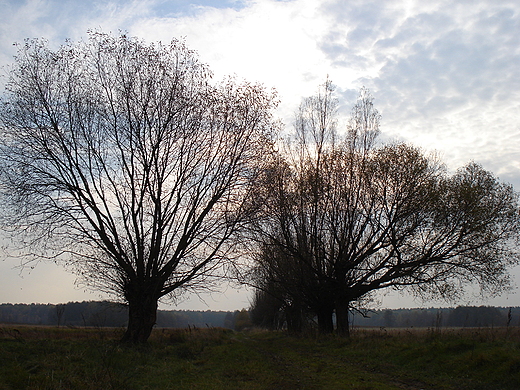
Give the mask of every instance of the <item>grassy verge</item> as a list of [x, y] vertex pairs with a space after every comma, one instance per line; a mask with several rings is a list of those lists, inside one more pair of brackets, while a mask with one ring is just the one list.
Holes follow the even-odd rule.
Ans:
[[35, 327], [5, 327], [0, 327], [0, 389], [366, 389], [520, 389], [520, 330], [516, 328], [505, 329], [387, 330], [356, 330], [350, 340], [333, 337], [320, 337], [298, 338], [275, 332], [256, 332], [236, 333], [225, 329], [155, 330], [148, 346], [130, 347], [117, 343], [123, 331], [116, 329], [74, 329]]

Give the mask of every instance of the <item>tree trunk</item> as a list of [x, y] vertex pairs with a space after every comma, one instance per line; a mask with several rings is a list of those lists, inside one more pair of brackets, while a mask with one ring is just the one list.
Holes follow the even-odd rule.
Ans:
[[349, 309], [349, 302], [344, 300], [339, 300], [336, 304], [336, 313], [337, 335], [345, 337], [350, 337]]
[[303, 328], [303, 314], [301, 308], [298, 304], [293, 304], [285, 308], [285, 312], [287, 324], [287, 329], [289, 333], [293, 333], [297, 334], [302, 332]]
[[317, 311], [318, 323], [318, 329], [320, 334], [329, 334], [333, 332], [333, 310], [326, 307]]
[[156, 322], [157, 317], [158, 299], [155, 294], [151, 294], [149, 290], [145, 289], [144, 291], [139, 289], [131, 291], [128, 291], [132, 289], [128, 288], [125, 294], [129, 307], [129, 317], [128, 326], [122, 341], [123, 342], [135, 344], [146, 343]]

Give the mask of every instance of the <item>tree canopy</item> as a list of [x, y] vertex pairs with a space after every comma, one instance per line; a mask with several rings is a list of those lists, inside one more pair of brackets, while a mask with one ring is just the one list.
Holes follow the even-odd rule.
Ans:
[[503, 184], [476, 163], [470, 163], [451, 175], [438, 160], [412, 146], [398, 143], [377, 144], [380, 116], [373, 104], [373, 99], [366, 89], [362, 89], [343, 137], [336, 130], [334, 88], [328, 80], [317, 95], [304, 100], [296, 118], [295, 138], [288, 148], [283, 149], [264, 177], [265, 216], [254, 225], [253, 232], [258, 244], [251, 281], [259, 288], [255, 303], [260, 306], [273, 297], [279, 302], [270, 305], [285, 309], [288, 325], [293, 324], [296, 330], [301, 327], [306, 312], [316, 316], [321, 332], [331, 332], [333, 328], [332, 314], [336, 314], [338, 332], [349, 334], [348, 310], [375, 291], [386, 288], [407, 289], [416, 294], [430, 294], [437, 297], [454, 298], [469, 284], [478, 283], [482, 289], [499, 292], [508, 285], [508, 267], [519, 262], [518, 239], [519, 218], [518, 195], [510, 185]]
[[212, 73], [183, 42], [174, 39], [169, 45], [145, 43], [135, 38], [91, 32], [88, 40], [67, 44], [53, 51], [44, 40], [28, 40], [20, 47], [9, 77], [1, 108], [1, 180], [3, 199], [7, 206], [5, 225], [22, 234], [21, 243], [29, 260], [48, 259], [64, 262], [92, 287], [115, 294], [129, 304], [130, 318], [126, 340], [137, 342], [147, 340], [156, 318], [157, 302], [161, 297], [175, 297], [181, 290], [206, 286], [212, 277], [217, 276], [233, 250], [232, 236], [238, 232], [251, 211], [247, 200], [263, 164], [262, 157], [270, 147], [271, 132], [274, 128], [270, 113], [276, 105], [275, 95], [262, 87], [229, 78], [219, 83], [211, 83]]

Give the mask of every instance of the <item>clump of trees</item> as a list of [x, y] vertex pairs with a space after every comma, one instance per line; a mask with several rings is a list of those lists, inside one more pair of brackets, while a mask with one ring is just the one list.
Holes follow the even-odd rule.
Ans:
[[328, 80], [317, 95], [304, 100], [297, 115], [294, 137], [285, 150], [274, 151], [277, 124], [272, 117], [277, 97], [260, 86], [229, 79], [217, 84], [211, 82], [211, 72], [181, 41], [173, 40], [169, 45], [147, 44], [135, 38], [91, 32], [88, 39], [52, 50], [44, 40], [30, 40], [21, 45], [10, 73], [0, 110], [0, 187], [3, 198], [3, 225], [17, 234], [23, 265], [42, 260], [61, 261], [91, 287], [114, 294], [128, 305], [129, 319], [124, 341], [146, 342], [157, 319], [158, 299], [175, 298], [187, 289], [206, 288], [225, 273], [243, 244], [253, 253], [254, 265], [247, 281], [258, 288], [251, 318], [263, 317], [266, 323], [285, 321], [292, 330], [301, 330], [308, 318], [317, 317], [321, 332], [332, 332], [335, 312], [338, 333], [349, 334], [349, 310], [380, 288], [408, 288], [415, 293], [454, 297], [465, 283], [476, 282], [492, 292], [507, 286], [507, 267], [518, 262], [518, 251], [512, 244], [518, 237], [518, 195], [474, 162], [452, 175], [437, 161], [411, 145], [377, 143], [380, 117], [367, 90], [363, 89], [345, 131], [337, 132], [336, 107], [332, 84]]
[[507, 268], [519, 260], [518, 246], [512, 245], [518, 239], [519, 223], [518, 196], [510, 185], [503, 184], [476, 163], [470, 163], [451, 175], [437, 159], [426, 155], [419, 148], [399, 143], [377, 143], [380, 117], [367, 90], [362, 90], [343, 136], [336, 129], [336, 102], [332, 84], [327, 80], [317, 95], [304, 100], [296, 117], [294, 140], [278, 154], [262, 178], [264, 217], [256, 220], [252, 228], [252, 239], [256, 240], [258, 248], [250, 281], [257, 289], [252, 308], [253, 318], [263, 317], [270, 326], [275, 326], [282, 316], [290, 330], [301, 331], [308, 318], [317, 318], [319, 332], [328, 333], [334, 330], [333, 315], [335, 313], [338, 334], [349, 335], [349, 311], [377, 290], [388, 288], [407, 289], [412, 293], [452, 299], [462, 292], [464, 285], [477, 283], [486, 291], [499, 292], [508, 285]]

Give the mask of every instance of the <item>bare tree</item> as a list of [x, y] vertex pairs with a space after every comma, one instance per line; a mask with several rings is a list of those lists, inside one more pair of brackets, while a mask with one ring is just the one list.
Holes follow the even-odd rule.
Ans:
[[332, 313], [336, 313], [338, 333], [349, 335], [348, 312], [353, 303], [382, 288], [409, 288], [413, 293], [455, 298], [467, 284], [478, 283], [484, 289], [499, 292], [508, 285], [508, 267], [519, 262], [518, 246], [519, 220], [518, 194], [508, 185], [499, 183], [493, 175], [472, 162], [452, 175], [434, 158], [425, 156], [418, 148], [402, 144], [376, 145], [376, 138], [379, 131], [379, 117], [368, 91], [362, 90], [343, 139], [334, 136], [329, 124], [335, 123], [332, 117], [313, 122], [306, 118], [332, 116], [331, 95], [323, 92], [332, 90], [328, 82], [315, 99], [321, 103], [312, 105], [312, 116], [300, 110], [296, 123], [296, 147], [273, 164], [264, 180], [266, 198], [263, 202], [266, 206], [265, 219], [254, 225], [255, 237], [261, 237], [255, 272], [257, 286], [268, 286], [283, 299], [300, 302], [317, 316], [320, 332], [333, 331]]
[[66, 305], [64, 304], [59, 304], [55, 306], [55, 311], [57, 322], [57, 324], [58, 328], [59, 328], [62, 322], [63, 317], [66, 307]]
[[243, 201], [251, 195], [272, 130], [271, 111], [276, 104], [273, 93], [267, 93], [261, 86], [227, 80], [215, 86], [210, 85], [211, 73], [182, 42], [174, 40], [168, 45], [144, 43], [134, 38], [91, 32], [87, 41], [67, 44], [54, 51], [42, 40], [27, 41], [20, 48], [10, 75], [2, 105], [1, 177], [2, 191], [11, 218], [5, 223], [21, 235], [28, 262], [49, 259], [63, 262], [93, 287], [117, 295], [129, 304], [129, 322], [124, 341], [146, 342], [155, 323], [158, 300], [163, 297], [174, 297], [186, 289], [206, 286], [213, 277], [219, 275], [224, 262], [233, 252], [232, 236], [238, 232], [250, 210], [251, 203]]

